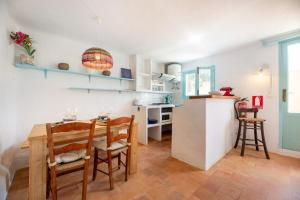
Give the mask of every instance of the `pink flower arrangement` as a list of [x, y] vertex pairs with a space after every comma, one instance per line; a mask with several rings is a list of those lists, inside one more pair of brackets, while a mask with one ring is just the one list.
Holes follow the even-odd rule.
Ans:
[[32, 44], [32, 39], [28, 36], [30, 35], [25, 34], [22, 32], [11, 32], [10, 36], [13, 41], [18, 45], [23, 47], [25, 49], [29, 56], [33, 56], [34, 52], [37, 50], [33, 49]]

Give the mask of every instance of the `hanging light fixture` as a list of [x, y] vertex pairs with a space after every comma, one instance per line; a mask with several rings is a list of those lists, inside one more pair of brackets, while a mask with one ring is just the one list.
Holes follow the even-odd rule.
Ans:
[[104, 70], [108, 70], [112, 68], [113, 66], [113, 59], [110, 53], [104, 49], [98, 48], [93, 47], [93, 48], [88, 49], [83, 53], [82, 58], [82, 63], [86, 68], [100, 71]]

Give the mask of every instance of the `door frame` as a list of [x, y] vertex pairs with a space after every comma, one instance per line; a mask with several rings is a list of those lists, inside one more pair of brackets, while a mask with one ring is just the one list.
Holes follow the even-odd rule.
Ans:
[[[299, 43], [300, 41], [300, 37], [297, 37], [282, 41], [279, 42], [279, 144], [282, 149], [284, 149], [283, 142], [284, 133], [287, 115], [287, 101], [285, 102], [282, 101], [283, 97], [283, 89], [287, 89], [288, 87], [287, 71], [288, 65], [288, 56], [287, 47], [292, 44]], [[298, 114], [293, 114], [298, 116], [300, 115]]]

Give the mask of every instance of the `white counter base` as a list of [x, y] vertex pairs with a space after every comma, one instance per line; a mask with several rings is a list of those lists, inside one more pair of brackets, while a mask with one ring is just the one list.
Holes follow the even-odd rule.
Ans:
[[235, 121], [233, 104], [234, 100], [230, 99], [224, 99], [205, 98], [201, 99], [187, 100], [182, 107], [178, 107], [173, 110], [172, 137], [172, 146], [171, 155], [175, 158], [203, 170], [207, 170], [225, 155], [229, 151], [231, 150], [234, 144], [235, 136]]

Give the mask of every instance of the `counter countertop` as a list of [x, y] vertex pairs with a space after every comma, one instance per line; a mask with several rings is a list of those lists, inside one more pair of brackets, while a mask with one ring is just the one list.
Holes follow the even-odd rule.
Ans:
[[241, 98], [237, 96], [227, 96], [211, 95], [202, 95], [200, 96], [190, 96], [189, 99], [203, 99], [208, 98], [223, 99], [231, 99], [238, 100]]
[[136, 105], [134, 106], [141, 107], [154, 108], [158, 108], [171, 107], [175, 107], [175, 105], [171, 104], [165, 104], [157, 105], [153, 105], [149, 104], [151, 105]]

